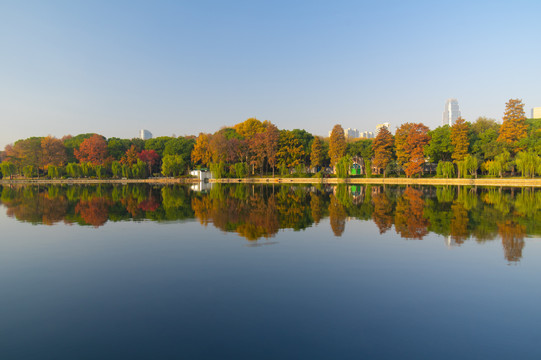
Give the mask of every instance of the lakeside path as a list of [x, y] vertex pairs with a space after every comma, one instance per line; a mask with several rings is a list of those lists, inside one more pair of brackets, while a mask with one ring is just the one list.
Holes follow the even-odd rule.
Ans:
[[[330, 178], [283, 178], [277, 177], [273, 178], [262, 177], [260, 178], [238, 178], [210, 179], [209, 183], [256, 183], [279, 184], [381, 184], [395, 185], [445, 185], [515, 187], [541, 187], [541, 178], [535, 179], [512, 178], [455, 179], [429, 178], [417, 178], [413, 179], [403, 178], [350, 178], [346, 179]], [[156, 185], [191, 184], [199, 183], [199, 180], [195, 178], [152, 178], [150, 179], [65, 179], [60, 180], [40, 179], [14, 179], [12, 180], [0, 179], [0, 185], [33, 185], [60, 184], [87, 185], [108, 184], [127, 184], [142, 183]]]
[[212, 179], [208, 182], [215, 183], [265, 183], [294, 184], [298, 183], [313, 184], [376, 184], [380, 185], [384, 184], [395, 185], [451, 185], [474, 186], [494, 186], [499, 187], [503, 186], [510, 187], [541, 187], [541, 178], [537, 179], [508, 178], [506, 179], [497, 178], [491, 179], [454, 179], [432, 178], [418, 178], [414, 179], [402, 178], [350, 178], [346, 179], [330, 178], [280, 178], [254, 178], [232, 179]]

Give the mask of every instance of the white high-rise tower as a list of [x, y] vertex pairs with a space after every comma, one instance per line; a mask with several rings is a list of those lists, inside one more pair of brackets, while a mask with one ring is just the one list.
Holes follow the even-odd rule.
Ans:
[[152, 133], [149, 131], [145, 129], [141, 129], [140, 132], [140, 138], [143, 140], [147, 140], [152, 138]]
[[444, 109], [443, 116], [442, 125], [447, 125], [452, 126], [455, 121], [461, 116], [459, 109], [458, 101], [455, 99], [448, 99], [446, 102], [445, 107], [445, 111]]

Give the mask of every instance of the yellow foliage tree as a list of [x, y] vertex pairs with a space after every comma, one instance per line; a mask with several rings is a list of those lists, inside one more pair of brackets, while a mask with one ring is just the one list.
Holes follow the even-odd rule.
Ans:
[[[524, 105], [520, 99], [511, 99], [506, 104], [506, 108], [503, 119], [503, 122], [500, 128], [499, 135], [497, 141], [513, 146], [521, 139], [527, 137], [527, 127], [524, 109]], [[515, 151], [519, 151], [521, 149], [515, 149]]]

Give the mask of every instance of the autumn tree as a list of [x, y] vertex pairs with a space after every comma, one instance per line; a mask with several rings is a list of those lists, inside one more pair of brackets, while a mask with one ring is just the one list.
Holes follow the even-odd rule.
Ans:
[[79, 147], [79, 149], [75, 149], [74, 152], [75, 156], [80, 163], [84, 163], [88, 162], [94, 165], [100, 165], [104, 164], [107, 158], [107, 144], [104, 138], [99, 135], [95, 134], [92, 136], [82, 141]]
[[374, 152], [374, 156], [373, 165], [379, 169], [383, 169], [383, 176], [386, 177], [386, 169], [388, 165], [392, 159], [392, 152], [394, 145], [394, 139], [390, 131], [385, 127], [381, 127], [375, 139], [372, 146]]
[[302, 159], [304, 155], [303, 145], [295, 135], [290, 131], [286, 130], [282, 130], [280, 134], [279, 145], [279, 149], [277, 153], [278, 163], [287, 167], [287, 168], [291, 168], [301, 164]]
[[42, 161], [42, 151], [41, 142], [42, 138], [38, 137], [32, 137], [22, 140], [16, 141], [13, 147], [10, 159], [16, 166], [23, 169], [23, 172], [27, 172], [25, 176], [30, 176], [35, 169], [39, 177], [39, 171]]
[[191, 154], [192, 163], [196, 164], [200, 163], [204, 166], [206, 166], [210, 163], [212, 154], [211, 153], [209, 143], [209, 134], [200, 133], [196, 140], [194, 148]]
[[425, 162], [424, 151], [424, 146], [429, 143], [430, 138], [428, 134], [429, 129], [423, 123], [405, 123], [397, 129], [395, 137], [395, 145], [397, 161], [403, 167], [407, 177], [409, 177], [418, 174], [422, 171], [422, 166]]
[[342, 158], [346, 154], [346, 150], [347, 146], [344, 134], [344, 131], [341, 125], [338, 124], [333, 127], [330, 138], [329, 146], [329, 150], [330, 164], [333, 168], [340, 158]]
[[257, 133], [261, 133], [265, 131], [266, 124], [255, 118], [250, 118], [245, 121], [241, 123], [237, 124], [233, 127], [239, 135], [246, 139], [250, 139]]
[[211, 157], [213, 163], [225, 162], [227, 157], [227, 147], [228, 141], [225, 135], [221, 132], [216, 132], [211, 138], [209, 142], [210, 151], [212, 155]]
[[275, 164], [276, 166], [278, 147], [279, 143], [280, 133], [278, 129], [274, 124], [270, 123], [266, 128], [264, 135], [264, 144], [267, 160], [272, 169], [273, 175], [274, 176]]
[[[468, 153], [469, 143], [469, 139], [468, 135], [470, 128], [470, 124], [466, 122], [463, 118], [459, 117], [456, 121], [451, 128], [451, 142], [453, 146], [452, 159], [457, 163], [464, 160]], [[459, 165], [458, 170], [458, 177], [462, 176]]]
[[49, 166], [62, 166], [67, 162], [67, 157], [64, 145], [62, 141], [51, 136], [47, 136], [41, 140], [42, 157], [41, 162], [43, 167], [46, 168]]
[[313, 141], [312, 143], [310, 157], [311, 166], [317, 168], [318, 168], [323, 165], [324, 158], [323, 149], [323, 144], [322, 140], [318, 137], [316, 136]]
[[[506, 104], [506, 108], [503, 119], [503, 122], [500, 128], [499, 135], [497, 140], [512, 146], [516, 145], [517, 142], [527, 136], [527, 127], [524, 109], [524, 105], [520, 99], [511, 99]], [[517, 151], [521, 149], [514, 149]]]
[[252, 138], [249, 143], [249, 149], [251, 157], [250, 166], [251, 164], [253, 169], [257, 168], [260, 169], [261, 175], [263, 172], [263, 167], [266, 156], [265, 138], [264, 133], [256, 133]]
[[138, 158], [142, 161], [147, 164], [148, 170], [148, 174], [151, 175], [153, 167], [158, 163], [160, 159], [158, 153], [153, 150], [143, 150], [138, 154]]
[[120, 162], [129, 166], [131, 166], [137, 162], [138, 156], [137, 151], [134, 145], [131, 145], [131, 146], [126, 152], [122, 158]]

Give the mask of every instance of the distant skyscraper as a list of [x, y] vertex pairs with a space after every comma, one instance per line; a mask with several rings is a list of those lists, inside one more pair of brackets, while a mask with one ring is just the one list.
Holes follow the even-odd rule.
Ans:
[[348, 129], [344, 131], [346, 139], [350, 139], [359, 138], [359, 132], [357, 129], [353, 129], [349, 128]]
[[541, 117], [541, 107], [535, 107], [537, 108], [532, 108], [532, 115], [531, 113], [532, 119], [540, 119]]
[[386, 122], [387, 123], [379, 124], [376, 126], [376, 130], [375, 134], [377, 135], [379, 132], [381, 128], [385, 128], [389, 131], [391, 131], [390, 127], [390, 123]]
[[140, 132], [140, 138], [143, 140], [147, 140], [152, 138], [152, 133], [150, 131], [143, 129], [141, 129]]
[[461, 116], [459, 109], [458, 101], [455, 99], [448, 99], [445, 105], [445, 109], [443, 113], [443, 118], [442, 125], [447, 125], [452, 126], [455, 121]]

